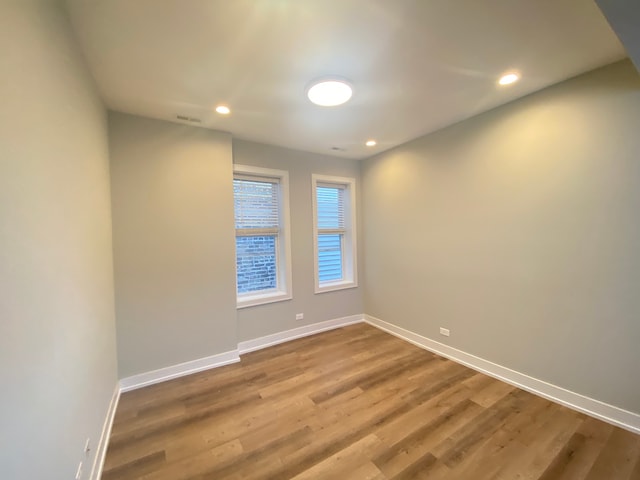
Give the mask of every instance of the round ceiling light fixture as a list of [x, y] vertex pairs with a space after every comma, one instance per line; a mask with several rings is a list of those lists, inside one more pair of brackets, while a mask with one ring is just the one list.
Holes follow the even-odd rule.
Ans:
[[215, 109], [216, 112], [222, 115], [226, 115], [230, 114], [230, 108], [225, 105], [218, 105]]
[[312, 103], [321, 106], [337, 106], [345, 103], [353, 96], [353, 89], [350, 83], [345, 79], [338, 77], [326, 77], [313, 81], [306, 91], [307, 96]]
[[514, 72], [510, 72], [501, 76], [498, 82], [500, 85], [504, 86], [512, 84], [516, 82], [520, 79], [520, 75], [518, 73]]
[[367, 141], [366, 141], [365, 145], [368, 147], [372, 147], [376, 145], [377, 144], [376, 140], [371, 139]]

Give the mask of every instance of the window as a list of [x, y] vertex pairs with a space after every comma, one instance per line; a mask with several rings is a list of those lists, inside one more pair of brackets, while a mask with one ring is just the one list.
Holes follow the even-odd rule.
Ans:
[[288, 191], [288, 172], [240, 165], [235, 165], [233, 182], [236, 242], [237, 296], [237, 308], [253, 306], [292, 298], [291, 291], [291, 278]]
[[355, 189], [355, 179], [349, 178], [312, 175], [313, 193], [315, 281], [315, 293], [357, 287], [356, 250]]

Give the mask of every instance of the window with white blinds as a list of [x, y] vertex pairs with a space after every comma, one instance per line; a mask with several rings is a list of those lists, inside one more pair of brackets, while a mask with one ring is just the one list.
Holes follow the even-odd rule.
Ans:
[[280, 223], [279, 203], [278, 199], [279, 179], [274, 179], [237, 175], [234, 179], [234, 199], [235, 225], [237, 230], [256, 231], [263, 231], [276, 234]]
[[237, 295], [238, 307], [252, 306], [290, 298], [290, 251], [288, 231], [288, 172], [236, 165], [233, 178], [236, 243]]
[[355, 204], [355, 180], [350, 178], [320, 176], [315, 174], [312, 178], [314, 195], [314, 234], [316, 286], [316, 293], [357, 286], [356, 281]]

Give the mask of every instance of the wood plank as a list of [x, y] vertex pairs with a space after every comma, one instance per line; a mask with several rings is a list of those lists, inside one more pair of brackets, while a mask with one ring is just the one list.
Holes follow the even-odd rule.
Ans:
[[640, 436], [634, 434], [616, 427], [607, 441], [586, 478], [586, 480], [608, 479], [615, 478], [630, 478], [640, 455]]

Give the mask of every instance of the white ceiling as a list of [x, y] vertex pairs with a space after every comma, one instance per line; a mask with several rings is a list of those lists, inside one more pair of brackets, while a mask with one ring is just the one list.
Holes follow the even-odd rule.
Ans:
[[[203, 126], [233, 133], [235, 137], [309, 151], [353, 158], [366, 157], [578, 74], [626, 57], [625, 52], [593, 0], [68, 0], [73, 24], [104, 99], [110, 109], [175, 121], [177, 114], [200, 118]], [[313, 106], [305, 97], [305, 88], [314, 78], [334, 74], [350, 79], [355, 90], [352, 100], [343, 106], [330, 108]], [[522, 71], [522, 80], [513, 86], [499, 88], [495, 81], [502, 72], [512, 69]], [[233, 114], [224, 118], [212, 110], [219, 103], [229, 104]], [[379, 140], [374, 149], [363, 146], [368, 137]], [[332, 146], [346, 149], [341, 152], [331, 151]]]

